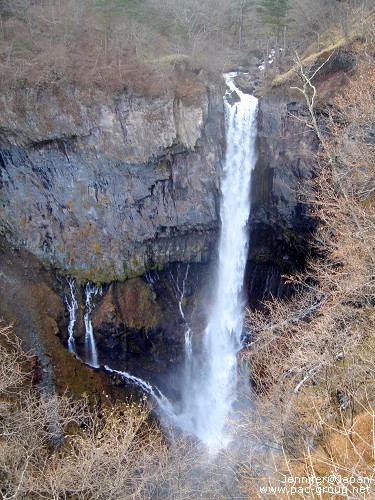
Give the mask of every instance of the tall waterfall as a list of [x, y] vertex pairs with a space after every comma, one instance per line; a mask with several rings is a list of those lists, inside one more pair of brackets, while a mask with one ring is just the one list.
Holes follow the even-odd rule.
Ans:
[[[229, 90], [228, 95], [235, 91], [240, 100], [231, 105], [225, 97], [227, 151], [221, 188], [222, 198], [220, 215], [221, 219], [221, 230], [216, 295], [207, 326], [203, 334], [202, 350], [201, 354], [196, 353], [190, 366], [190, 372], [184, 383], [182, 407], [176, 420], [178, 425], [188, 433], [196, 436], [207, 445], [210, 450], [214, 451], [225, 445], [230, 439], [225, 427], [225, 422], [230, 413], [236, 397], [237, 375], [237, 354], [241, 347], [241, 339], [244, 315], [243, 282], [247, 257], [248, 239], [247, 223], [250, 212], [250, 194], [251, 174], [256, 162], [256, 127], [257, 99], [240, 91], [233, 82], [234, 74], [228, 74], [225, 79]], [[187, 350], [192, 348], [188, 345]]]
[[[170, 280], [178, 302], [180, 314], [185, 326], [185, 361], [182, 373], [183, 382], [181, 402], [172, 404], [157, 387], [125, 371], [117, 371], [105, 365], [107, 371], [139, 386], [157, 402], [159, 408], [166, 418], [185, 432], [199, 438], [213, 453], [230, 442], [230, 435], [225, 425], [237, 396], [237, 356], [240, 349], [244, 314], [243, 282], [248, 248], [248, 235], [247, 224], [250, 212], [250, 196], [251, 174], [256, 162], [256, 125], [257, 99], [240, 91], [233, 82], [234, 73], [225, 76], [228, 89], [227, 94], [237, 93], [239, 101], [233, 104], [225, 97], [227, 149], [221, 188], [222, 200], [220, 213], [221, 223], [218, 270], [215, 295], [207, 326], [201, 336], [202, 343], [199, 350], [193, 348], [192, 333], [183, 309], [189, 266], [186, 267], [185, 275], [180, 278], [179, 267], [176, 278], [171, 273]], [[93, 307], [92, 298], [102, 291], [89, 283], [85, 286], [85, 363], [98, 367], [98, 356], [90, 317]], [[70, 316], [68, 347], [71, 351], [75, 348], [73, 334], [76, 306], [74, 284], [69, 282], [71, 301], [66, 300]]]

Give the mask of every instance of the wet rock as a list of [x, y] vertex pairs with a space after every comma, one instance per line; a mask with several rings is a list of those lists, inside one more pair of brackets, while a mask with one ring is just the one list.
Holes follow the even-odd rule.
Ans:
[[232, 106], [241, 100], [240, 97], [236, 91], [232, 91], [226, 95], [226, 99], [231, 106]]
[[243, 92], [248, 94], [252, 94], [254, 93], [256, 84], [253, 79], [251, 75], [241, 74], [236, 77], [235, 82], [236, 86]]

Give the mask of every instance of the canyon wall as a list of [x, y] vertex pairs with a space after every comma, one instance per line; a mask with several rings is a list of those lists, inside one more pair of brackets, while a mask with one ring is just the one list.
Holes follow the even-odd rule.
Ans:
[[[225, 145], [222, 88], [215, 88], [197, 79], [185, 95], [172, 95], [168, 92], [158, 97], [145, 97], [129, 91], [114, 95], [96, 89], [84, 90], [68, 85], [52, 85], [46, 88], [10, 90], [1, 97], [0, 134], [1, 237], [7, 242], [0, 278], [5, 298], [15, 277], [22, 281], [23, 270], [10, 265], [15, 258], [9, 245], [22, 250], [23, 261], [28, 261], [28, 252], [41, 259], [49, 267], [47, 295], [60, 296], [60, 301], [41, 329], [42, 336], [36, 340], [34, 325], [28, 345], [35, 348], [43, 362], [50, 351], [48, 337], [57, 335], [66, 343], [68, 318], [62, 301], [69, 289], [62, 275], [74, 276], [82, 285], [88, 280], [104, 284], [102, 296], [96, 298], [93, 322], [101, 362], [155, 381], [174, 392], [174, 381], [182, 361], [184, 321], [180, 307], [196, 332], [202, 327], [209, 304], [209, 288], [212, 282], [219, 226], [219, 184]], [[272, 294], [282, 296], [290, 293], [280, 276], [301, 266], [306, 252], [306, 241], [312, 228], [306, 206], [301, 202], [298, 187], [313, 176], [313, 155], [317, 146], [315, 137], [295, 115], [305, 115], [304, 105], [276, 95], [259, 100], [258, 162], [253, 176], [250, 248], [246, 284], [252, 306]], [[29, 294], [27, 278], [24, 284], [24, 311], [16, 323], [16, 331], [27, 339], [29, 329], [26, 312], [44, 310], [45, 300], [33, 292]], [[79, 285], [77, 293], [79, 305], [75, 334], [78, 352], [84, 360], [84, 287]], [[16, 319], [17, 305], [7, 298], [3, 313], [6, 318]], [[39, 271], [31, 289], [45, 274]], [[52, 358], [61, 359], [54, 345]], [[54, 372], [60, 368], [56, 360]]]
[[222, 93], [196, 80], [190, 94], [175, 96], [166, 91], [162, 96], [149, 98], [127, 91], [114, 96], [95, 89], [82, 90], [70, 85], [50, 85], [45, 88], [9, 90], [0, 99], [0, 149], [1, 175], [0, 234], [15, 246], [24, 247], [69, 274], [99, 282], [132, 277], [174, 261], [191, 262], [207, 262], [217, 237], [219, 181], [223, 142]]
[[[311, 244], [317, 222], [310, 213], [311, 207], [308, 201], [311, 197], [312, 181], [319, 173], [319, 142], [315, 133], [310, 126], [311, 120], [304, 96], [295, 87], [303, 87], [297, 72], [292, 71], [280, 78], [275, 80], [271, 87], [260, 100], [258, 137], [259, 159], [253, 178], [252, 195], [253, 204], [250, 226], [251, 238], [247, 282], [250, 305], [258, 306], [260, 301], [274, 297], [284, 297], [292, 294], [292, 288], [286, 284], [282, 276], [290, 274], [302, 269], [308, 256], [315, 254]], [[320, 128], [324, 131], [327, 118], [335, 114], [334, 98], [339, 88], [347, 83], [349, 74], [353, 74], [356, 65], [355, 46], [341, 47], [332, 52], [321, 52], [305, 71], [315, 74], [312, 83], [316, 90], [314, 110]]]

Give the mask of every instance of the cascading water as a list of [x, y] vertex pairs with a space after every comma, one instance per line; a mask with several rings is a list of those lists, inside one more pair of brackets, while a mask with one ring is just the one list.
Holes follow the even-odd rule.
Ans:
[[186, 290], [186, 282], [188, 277], [189, 269], [189, 263], [186, 268], [185, 274], [182, 280], [182, 284], [180, 288], [179, 281], [180, 273], [180, 269], [178, 266], [177, 275], [175, 279], [170, 271], [170, 280], [176, 295], [178, 301], [179, 309], [181, 317], [185, 324], [184, 342], [185, 348], [185, 374], [189, 373], [191, 364], [192, 354], [192, 333], [183, 309], [183, 303], [185, 298]]
[[227, 135], [227, 152], [221, 189], [222, 193], [221, 216], [221, 233], [219, 249], [219, 260], [216, 296], [207, 326], [204, 332], [201, 355], [194, 356], [189, 373], [184, 382], [183, 399], [180, 413], [176, 419], [176, 424], [189, 434], [196, 435], [212, 452], [225, 445], [230, 438], [225, 430], [225, 423], [236, 397], [237, 373], [237, 354], [240, 348], [244, 313], [243, 284], [246, 263], [248, 243], [247, 223], [250, 211], [250, 192], [251, 174], [256, 162], [256, 125], [257, 99], [250, 95], [245, 94], [235, 87], [233, 80], [234, 74], [228, 74], [225, 78], [230, 93], [235, 92], [241, 100], [232, 105], [225, 99]]
[[185, 298], [186, 290], [186, 281], [188, 276], [189, 270], [189, 263], [186, 267], [185, 275], [182, 280], [182, 285], [179, 284], [180, 279], [180, 268], [178, 264], [177, 271], [177, 278], [174, 277], [171, 271], [169, 273], [170, 277], [170, 281], [174, 290], [179, 307], [180, 314], [185, 323], [187, 323], [185, 315], [183, 309], [183, 303]]
[[88, 282], [85, 287], [85, 312], [84, 316], [85, 334], [85, 353], [86, 357], [85, 362], [91, 366], [96, 368], [99, 367], [98, 361], [98, 357], [94, 335], [93, 328], [90, 317], [93, 307], [92, 298], [96, 296], [98, 293], [101, 294], [101, 289]]
[[144, 380], [140, 378], [130, 374], [124, 371], [115, 370], [104, 364], [104, 368], [107, 372], [118, 375], [125, 380], [129, 381], [142, 388], [141, 389], [145, 392], [152, 396], [155, 400], [158, 405], [159, 410], [164, 414], [166, 418], [173, 421], [175, 416], [173, 410], [172, 406], [170, 402], [166, 396], [155, 386], [150, 385], [149, 383]]
[[[237, 379], [237, 355], [240, 350], [244, 311], [243, 282], [247, 257], [248, 239], [247, 223], [250, 212], [250, 194], [251, 174], [256, 162], [256, 125], [257, 99], [240, 91], [233, 82], [234, 74], [224, 76], [229, 89], [228, 94], [235, 92], [240, 100], [232, 105], [225, 99], [227, 135], [227, 151], [222, 182], [221, 227], [216, 295], [207, 326], [202, 335], [202, 345], [199, 353], [193, 351], [191, 330], [187, 322], [183, 308], [186, 281], [189, 269], [188, 265], [180, 287], [178, 274], [176, 279], [171, 274], [171, 282], [175, 291], [181, 317], [185, 324], [185, 360], [183, 373], [182, 401], [174, 405], [164, 396], [158, 388], [139, 378], [124, 371], [116, 371], [105, 365], [105, 370], [136, 384], [155, 399], [163, 415], [175, 425], [188, 434], [198, 437], [213, 453], [229, 442], [230, 436], [225, 427], [226, 420], [236, 399]], [[85, 338], [86, 363], [94, 367], [98, 367], [98, 358], [90, 315], [93, 309], [92, 298], [101, 290], [88, 283], [85, 288], [86, 299], [84, 320], [86, 333]], [[76, 307], [74, 282], [70, 283], [71, 301], [66, 300], [70, 316], [69, 337], [68, 343], [69, 349], [75, 349], [73, 331]], [[152, 284], [154, 278], [149, 274], [148, 279]]]
[[75, 283], [73, 279], [67, 279], [69, 287], [70, 295], [70, 299], [65, 295], [64, 299], [68, 310], [69, 315], [68, 334], [68, 348], [69, 352], [76, 354], [76, 349], [74, 335], [74, 328], [76, 320], [76, 312], [78, 308], [78, 303], [76, 297], [76, 288]]

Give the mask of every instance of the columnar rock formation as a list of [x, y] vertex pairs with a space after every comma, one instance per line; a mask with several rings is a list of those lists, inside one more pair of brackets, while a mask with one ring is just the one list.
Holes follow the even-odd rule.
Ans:
[[315, 225], [309, 214], [309, 207], [305, 196], [310, 188], [310, 182], [316, 172], [315, 154], [319, 145], [314, 132], [306, 126], [305, 121], [308, 117], [307, 109], [303, 102], [294, 101], [283, 95], [272, 95], [260, 101], [258, 135], [259, 160], [253, 176], [252, 192], [251, 243], [249, 255], [248, 276], [247, 280], [250, 299], [255, 306], [258, 300], [268, 299], [272, 296], [284, 296], [291, 293], [280, 275], [294, 272], [302, 267], [308, 250], [308, 243]]

